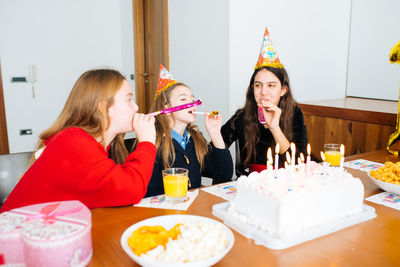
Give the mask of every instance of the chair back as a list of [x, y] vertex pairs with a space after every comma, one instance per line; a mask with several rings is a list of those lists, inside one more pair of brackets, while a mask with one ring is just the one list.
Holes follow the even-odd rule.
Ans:
[[235, 169], [236, 179], [243, 175], [244, 175], [246, 176], [250, 174], [246, 171], [242, 161], [241, 158], [239, 145], [239, 141], [237, 140], [233, 143], [235, 143]]
[[32, 152], [23, 152], [19, 153], [5, 154], [0, 155], [0, 204], [2, 204], [6, 198], [14, 188], [18, 181], [20, 176], [24, 174], [28, 167], [30, 158], [31, 158]]

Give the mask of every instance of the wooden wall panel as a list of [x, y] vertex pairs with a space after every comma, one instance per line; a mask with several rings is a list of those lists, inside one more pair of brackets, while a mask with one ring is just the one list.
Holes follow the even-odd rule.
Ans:
[[310, 114], [304, 114], [304, 121], [307, 128], [308, 138], [314, 155], [320, 160], [320, 151], [323, 151], [323, 145], [326, 143], [337, 143], [344, 144], [346, 149], [345, 156], [353, 155], [385, 148], [390, 134], [395, 131], [395, 127], [391, 126], [371, 123], [318, 116]]

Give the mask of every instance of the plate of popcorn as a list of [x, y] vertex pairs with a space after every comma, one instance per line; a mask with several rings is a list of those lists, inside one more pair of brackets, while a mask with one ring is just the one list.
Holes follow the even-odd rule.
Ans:
[[210, 266], [215, 264], [223, 258], [230, 250], [234, 243], [234, 236], [231, 230], [223, 224], [215, 220], [205, 217], [190, 215], [165, 215], [144, 220], [134, 224], [124, 231], [121, 237], [121, 245], [125, 252], [137, 263], [143, 266], [156, 266], [160, 267], [177, 266]]
[[385, 162], [385, 165], [375, 170], [371, 170], [368, 174], [368, 175], [375, 184], [379, 187], [385, 191], [399, 195], [400, 195], [400, 162], [395, 163], [389, 162]]

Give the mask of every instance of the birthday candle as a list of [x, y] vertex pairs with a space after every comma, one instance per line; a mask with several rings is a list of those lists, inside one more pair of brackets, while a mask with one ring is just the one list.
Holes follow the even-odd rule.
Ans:
[[340, 149], [341, 156], [340, 163], [340, 168], [343, 169], [344, 157], [345, 152], [345, 148], [343, 144], [341, 144]]
[[277, 143], [275, 149], [275, 158], [274, 163], [275, 175], [276, 177], [276, 172], [278, 168], [279, 164], [279, 152], [280, 148], [279, 143]]
[[272, 170], [272, 152], [271, 147], [269, 147], [267, 153], [267, 170]]
[[286, 161], [289, 163], [287, 164], [291, 164], [291, 160], [289, 152], [287, 150], [286, 155]]
[[309, 143], [307, 145], [307, 161], [306, 162], [307, 164], [310, 163], [311, 159], [311, 147]]
[[295, 163], [295, 156], [296, 150], [295, 145], [296, 144], [292, 143], [290, 145], [292, 153], [292, 158], [291, 163], [294, 167]]

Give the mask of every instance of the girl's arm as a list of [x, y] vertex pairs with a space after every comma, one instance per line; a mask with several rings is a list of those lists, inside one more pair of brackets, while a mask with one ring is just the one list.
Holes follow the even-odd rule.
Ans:
[[222, 116], [220, 115], [213, 116], [205, 115], [205, 123], [206, 129], [211, 139], [211, 141], [216, 148], [223, 149], [226, 147], [223, 138], [221, 134]]
[[238, 112], [236, 112], [236, 114], [231, 117], [221, 128], [221, 134], [225, 143], [227, 147], [230, 147], [232, 143], [236, 141], [239, 137], [239, 132], [238, 125], [235, 125], [237, 124], [232, 122], [236, 119], [238, 120], [236, 121], [240, 121], [240, 120], [237, 115]]
[[213, 178], [213, 184], [230, 181], [232, 180], [233, 172], [233, 163], [231, 155], [229, 149], [225, 148], [226, 149], [219, 149], [215, 147], [210, 142], [209, 147], [209, 151], [205, 158], [205, 167], [202, 173], [203, 176]]

